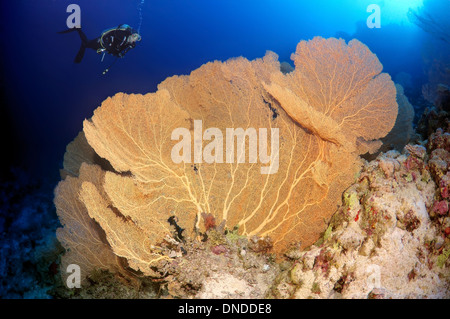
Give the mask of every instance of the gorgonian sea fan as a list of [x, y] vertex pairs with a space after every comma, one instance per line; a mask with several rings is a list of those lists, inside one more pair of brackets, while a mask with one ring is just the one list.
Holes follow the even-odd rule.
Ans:
[[[63, 226], [57, 236], [69, 251], [70, 261], [80, 259], [91, 268], [117, 269], [117, 257], [145, 275], [156, 276], [152, 267], [167, 257], [160, 248], [161, 242], [174, 235], [174, 228], [168, 219], [174, 215], [185, 236], [192, 238], [204, 229], [201, 216], [214, 216], [217, 225], [224, 221], [229, 229], [237, 226], [240, 235], [270, 237], [274, 243], [273, 250], [278, 253], [284, 252], [290, 244], [300, 242], [304, 248], [315, 241], [340, 203], [341, 193], [352, 183], [360, 165], [359, 154], [379, 149], [379, 139], [387, 134], [393, 126], [397, 115], [396, 89], [388, 74], [381, 73], [382, 65], [366, 46], [355, 39], [346, 44], [343, 40], [318, 38], [300, 42], [293, 57], [295, 70], [287, 74], [281, 73], [277, 56], [269, 51], [264, 58], [251, 61], [241, 57], [223, 62], [217, 61], [205, 64], [187, 76], [173, 76], [161, 83], [156, 92], [143, 95], [118, 94], [105, 100], [90, 120], [85, 120], [83, 132], [69, 146], [65, 158], [65, 174], [69, 176], [59, 184], [55, 192], [55, 203]], [[275, 174], [261, 174], [261, 163], [234, 160], [229, 162], [175, 163], [171, 155], [175, 142], [171, 137], [174, 130], [183, 128], [194, 134], [194, 124], [200, 120], [204, 129], [213, 128], [225, 132], [227, 128], [258, 129], [276, 129], [278, 133], [278, 166]], [[101, 263], [93, 257], [96, 249], [104, 249], [109, 257]], [[236, 148], [243, 147], [248, 155], [251, 145], [245, 138]], [[267, 138], [268, 150], [274, 149], [274, 140]], [[204, 150], [212, 139], [199, 141]], [[79, 208], [75, 215], [70, 203]], [[100, 178], [92, 179], [90, 171]], [[90, 242], [97, 245], [90, 250]]]

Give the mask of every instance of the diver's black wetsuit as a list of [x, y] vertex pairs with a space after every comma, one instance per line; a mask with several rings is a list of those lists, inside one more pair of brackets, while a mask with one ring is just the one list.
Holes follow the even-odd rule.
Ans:
[[107, 52], [117, 57], [121, 57], [125, 55], [128, 51], [136, 46], [136, 43], [128, 43], [128, 37], [133, 33], [131, 28], [127, 29], [120, 29], [120, 25], [118, 28], [110, 30], [104, 33], [100, 41], [103, 45]]
[[97, 53], [100, 53], [104, 51], [117, 57], [123, 57], [128, 51], [136, 46], [136, 43], [131, 43], [127, 41], [129, 36], [133, 34], [133, 30], [130, 26], [123, 27], [120, 24], [117, 28], [113, 28], [106, 31], [99, 37], [92, 40], [89, 40], [80, 28], [75, 28], [60, 32], [58, 33], [67, 33], [77, 31], [82, 41], [80, 49], [75, 58], [74, 62], [79, 63], [82, 61], [86, 48], [96, 50]]

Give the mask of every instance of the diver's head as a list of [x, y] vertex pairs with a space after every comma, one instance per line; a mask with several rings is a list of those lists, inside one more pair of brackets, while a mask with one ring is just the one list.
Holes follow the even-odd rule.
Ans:
[[138, 33], [134, 33], [130, 35], [127, 40], [128, 42], [129, 43], [134, 44], [139, 41], [141, 41], [141, 37]]

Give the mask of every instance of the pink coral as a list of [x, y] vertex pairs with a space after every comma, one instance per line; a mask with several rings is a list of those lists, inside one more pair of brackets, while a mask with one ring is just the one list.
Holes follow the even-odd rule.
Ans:
[[447, 174], [443, 176], [439, 183], [441, 196], [445, 199], [449, 198], [449, 194], [450, 176], [450, 172], [447, 172]]
[[433, 210], [438, 213], [438, 214], [443, 216], [447, 214], [449, 208], [448, 206], [448, 202], [444, 200], [442, 200], [434, 203]]
[[214, 254], [218, 255], [223, 254], [228, 252], [228, 249], [223, 245], [217, 245], [212, 247], [211, 246], [211, 250]]

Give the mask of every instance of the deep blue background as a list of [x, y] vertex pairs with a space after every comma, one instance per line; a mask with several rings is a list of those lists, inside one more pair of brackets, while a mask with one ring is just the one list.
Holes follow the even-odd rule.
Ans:
[[397, 72], [404, 71], [412, 75], [418, 89], [423, 81], [420, 45], [424, 33], [413, 25], [401, 20], [402, 24], [388, 25], [392, 20], [382, 18], [382, 29], [368, 29], [365, 22], [369, 14], [365, 10], [369, 3], [380, 3], [382, 10], [388, 1], [352, 0], [284, 1], [254, 0], [146, 0], [143, 6], [142, 42], [104, 76], [102, 72], [114, 59], [106, 56], [104, 63], [100, 62], [101, 57], [91, 50], [87, 51], [82, 63], [77, 65], [72, 62], [80, 44], [77, 33], [60, 35], [56, 32], [66, 29], [67, 7], [71, 2], [80, 5], [82, 13], [82, 28], [90, 39], [96, 37], [105, 29], [125, 23], [137, 28], [139, 20], [138, 7], [140, 0], [76, 0], [67, 1], [45, 0], [0, 1], [0, 12], [1, 65], [2, 69], [1, 84], [3, 92], [1, 136], [5, 159], [12, 165], [22, 166], [38, 177], [57, 176], [66, 146], [82, 128], [82, 123], [105, 98], [118, 92], [143, 93], [154, 91], [159, 82], [174, 74], [187, 74], [207, 61], [222, 60], [241, 55], [251, 59], [263, 56], [268, 49], [278, 53], [281, 61], [288, 61], [298, 42], [317, 36], [330, 37], [339, 32], [350, 37], [354, 35], [376, 53], [388, 72], [394, 77]]

